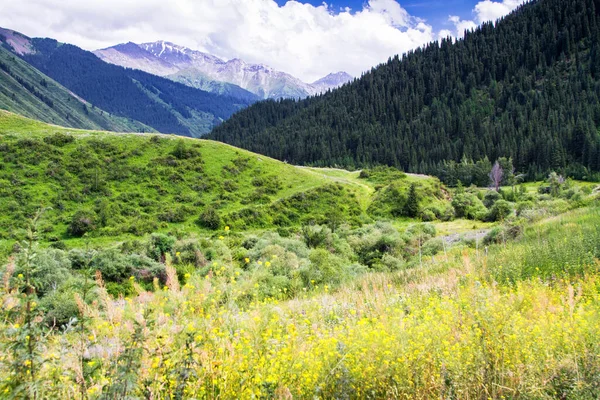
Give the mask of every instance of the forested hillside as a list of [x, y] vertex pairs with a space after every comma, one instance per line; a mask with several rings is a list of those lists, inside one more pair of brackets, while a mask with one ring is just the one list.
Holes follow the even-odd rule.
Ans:
[[114, 116], [102, 110], [92, 106], [47, 76], [43, 74], [4, 48], [0, 47], [0, 109], [4, 109], [46, 122], [73, 128], [110, 130], [115, 131], [153, 131], [150, 127], [133, 120]]
[[355, 82], [331, 93], [301, 101], [288, 100], [262, 102], [240, 112], [211, 132], [211, 138], [295, 163], [352, 167], [376, 164], [394, 165], [408, 171], [435, 174], [442, 177], [455, 168], [454, 161], [469, 163], [487, 158], [493, 162], [500, 157], [512, 157], [516, 170], [537, 179], [551, 169], [563, 170], [576, 178], [589, 178], [591, 172], [600, 170], [600, 1], [596, 0], [540, 0], [528, 3], [495, 24], [486, 23], [456, 42], [448, 38], [394, 58], [369, 72]]
[[31, 51], [20, 55], [26, 61], [42, 72], [66, 87], [92, 104], [115, 115], [135, 119], [163, 133], [174, 133], [187, 136], [200, 136], [241, 108], [249, 104], [248, 100], [231, 98], [210, 93], [186, 86], [151, 74], [106, 63], [91, 53], [72, 45], [59, 43], [54, 39], [31, 39]]

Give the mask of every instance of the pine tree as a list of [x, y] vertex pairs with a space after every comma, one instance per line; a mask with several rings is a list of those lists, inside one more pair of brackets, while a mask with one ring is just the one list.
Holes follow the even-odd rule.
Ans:
[[403, 209], [403, 215], [411, 218], [415, 218], [419, 215], [420, 211], [419, 199], [418, 197], [416, 185], [414, 182], [410, 187], [408, 197]]

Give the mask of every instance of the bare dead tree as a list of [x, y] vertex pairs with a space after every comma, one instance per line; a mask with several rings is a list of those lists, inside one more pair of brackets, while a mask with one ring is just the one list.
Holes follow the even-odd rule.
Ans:
[[500, 191], [499, 190], [503, 177], [504, 173], [503, 170], [498, 161], [496, 161], [492, 168], [492, 169], [489, 175], [491, 182], [492, 185], [496, 191]]

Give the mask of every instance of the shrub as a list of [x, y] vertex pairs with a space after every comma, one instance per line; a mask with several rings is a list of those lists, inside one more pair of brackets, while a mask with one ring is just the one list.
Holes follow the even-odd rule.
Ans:
[[422, 249], [422, 254], [425, 256], [433, 256], [442, 251], [444, 247], [443, 240], [444, 239], [436, 238], [432, 238], [423, 244]]
[[302, 236], [307, 246], [311, 248], [315, 248], [323, 246], [329, 241], [330, 236], [331, 232], [328, 228], [321, 226], [307, 225], [302, 228]]
[[518, 237], [523, 234], [523, 226], [516, 224], [505, 226], [499, 226], [495, 227], [484, 237], [483, 242], [484, 245], [495, 244], [503, 243], [509, 240], [514, 239]]
[[95, 255], [91, 262], [90, 267], [100, 272], [106, 281], [118, 283], [133, 276], [147, 282], [152, 282], [154, 277], [163, 278], [164, 266], [158, 263], [147, 256], [135, 254], [123, 254], [116, 249], [108, 249], [100, 252]]
[[380, 261], [374, 269], [380, 269], [392, 272], [401, 270], [406, 267], [406, 261], [401, 258], [388, 254], [384, 254]]
[[333, 255], [324, 249], [316, 249], [311, 251], [309, 258], [310, 262], [306, 267], [301, 270], [301, 274], [304, 284], [309, 287], [322, 284], [339, 284], [343, 279], [342, 269], [343, 267], [343, 261], [338, 257]]
[[71, 135], [66, 134], [58, 132], [51, 136], [47, 136], [43, 138], [43, 141], [48, 144], [59, 147], [62, 147], [75, 141], [75, 138]]
[[425, 222], [429, 222], [434, 221], [438, 218], [437, 217], [433, 210], [429, 209], [424, 209], [421, 213], [421, 219]]
[[[56, 249], [39, 249], [34, 260], [35, 267], [32, 276], [32, 282], [38, 295], [42, 296], [46, 293], [56, 289], [59, 285], [71, 276], [71, 261], [66, 252]], [[25, 263], [17, 262], [18, 267], [15, 270], [15, 276], [22, 272], [20, 265]], [[22, 253], [17, 257], [25, 257]]]
[[80, 237], [87, 233], [96, 230], [96, 215], [93, 211], [85, 210], [78, 210], [73, 216], [69, 225], [68, 230], [69, 234], [76, 237]]
[[482, 202], [473, 194], [464, 192], [456, 194], [452, 202], [452, 206], [454, 207], [456, 216], [458, 218], [463, 218], [476, 220], [479, 219], [483, 219], [487, 213], [487, 210]]
[[485, 193], [483, 200], [483, 203], [486, 208], [491, 208], [498, 200], [502, 199], [502, 195], [498, 192], [491, 190], [490, 190]]
[[218, 230], [221, 226], [221, 218], [217, 212], [213, 207], [207, 207], [200, 216], [197, 222], [201, 226], [213, 230]]
[[525, 211], [532, 210], [535, 208], [535, 204], [531, 201], [523, 201], [518, 203], [516, 209], [516, 213], [517, 217], [520, 217]]
[[178, 139], [176, 145], [174, 149], [171, 153], [171, 155], [180, 160], [182, 160], [199, 157], [200, 153], [197, 149], [187, 145], [185, 139]]
[[150, 240], [148, 244], [148, 256], [155, 260], [160, 262], [165, 263], [167, 253], [171, 252], [176, 241], [175, 237], [163, 234], [152, 234]]
[[508, 217], [513, 211], [513, 206], [508, 201], [504, 200], [497, 200], [493, 205], [488, 214], [486, 219], [491, 222], [501, 221]]

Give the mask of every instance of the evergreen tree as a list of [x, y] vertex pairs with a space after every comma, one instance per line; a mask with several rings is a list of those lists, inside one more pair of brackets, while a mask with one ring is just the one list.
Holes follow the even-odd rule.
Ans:
[[420, 213], [420, 209], [419, 200], [415, 182], [410, 187], [408, 197], [403, 209], [403, 214], [408, 217], [412, 218], [416, 218]]

